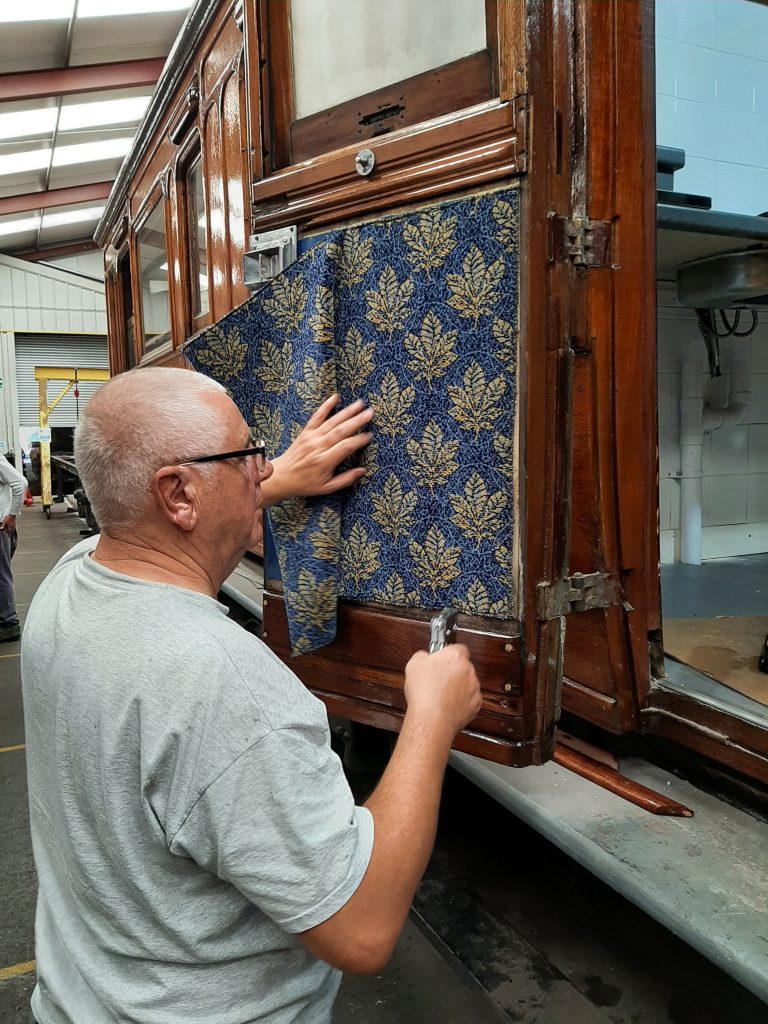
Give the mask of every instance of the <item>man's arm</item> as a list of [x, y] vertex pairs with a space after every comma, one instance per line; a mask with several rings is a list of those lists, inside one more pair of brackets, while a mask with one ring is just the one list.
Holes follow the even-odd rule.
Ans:
[[419, 651], [406, 666], [405, 690], [408, 707], [398, 741], [386, 771], [366, 805], [374, 819], [374, 845], [368, 868], [358, 889], [345, 905], [327, 921], [297, 936], [310, 953], [339, 969], [359, 973], [377, 972], [389, 960], [431, 853], [434, 842], [444, 772], [454, 736], [480, 711], [481, 702], [479, 683], [465, 646], [453, 645], [433, 656]]
[[300, 434], [285, 453], [271, 460], [274, 470], [273, 475], [262, 483], [261, 488], [265, 506], [269, 507], [289, 497], [332, 493], [354, 483], [366, 472], [363, 467], [336, 474], [336, 469], [343, 461], [370, 442], [372, 434], [359, 432], [371, 422], [373, 411], [358, 400], [335, 414], [330, 415], [339, 402], [339, 395], [332, 395], [314, 413]]

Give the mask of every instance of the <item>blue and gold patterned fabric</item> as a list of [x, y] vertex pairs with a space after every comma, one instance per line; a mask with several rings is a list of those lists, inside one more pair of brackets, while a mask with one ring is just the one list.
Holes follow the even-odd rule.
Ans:
[[336, 390], [345, 404], [361, 397], [374, 408], [373, 440], [360, 456], [367, 475], [347, 493], [330, 497], [287, 500], [268, 512], [283, 582], [293, 653], [311, 651], [335, 638], [337, 599], [433, 609], [451, 604], [468, 613], [503, 618], [513, 614], [515, 591], [515, 423], [518, 304], [518, 191], [505, 188], [333, 231], [314, 240], [295, 263], [234, 311], [190, 341], [184, 352], [193, 367], [223, 383], [252, 429], [265, 438], [270, 454], [284, 452], [321, 401]]

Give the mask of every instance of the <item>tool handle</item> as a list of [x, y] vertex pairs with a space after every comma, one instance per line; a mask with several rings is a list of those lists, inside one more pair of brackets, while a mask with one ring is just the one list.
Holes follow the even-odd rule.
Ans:
[[433, 654], [442, 649], [448, 643], [456, 628], [456, 617], [458, 613], [456, 609], [450, 606], [442, 609], [440, 613], [431, 620], [430, 627], [430, 634], [429, 653]]

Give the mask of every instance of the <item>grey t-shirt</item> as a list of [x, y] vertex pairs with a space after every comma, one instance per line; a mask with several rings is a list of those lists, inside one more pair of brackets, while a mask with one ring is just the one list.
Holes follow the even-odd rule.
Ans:
[[288, 1024], [328, 1022], [341, 975], [306, 952], [295, 935], [330, 918], [354, 894], [366, 871], [374, 839], [371, 813], [355, 806], [338, 759], [331, 750], [325, 708], [263, 644], [229, 619], [217, 601], [180, 588], [139, 581], [108, 570], [90, 558], [91, 539], [72, 548], [41, 585], [29, 610], [21, 646], [32, 840], [39, 882], [36, 928], [38, 984], [31, 1003], [40, 1024], [109, 1024], [127, 1021], [149, 1024]]

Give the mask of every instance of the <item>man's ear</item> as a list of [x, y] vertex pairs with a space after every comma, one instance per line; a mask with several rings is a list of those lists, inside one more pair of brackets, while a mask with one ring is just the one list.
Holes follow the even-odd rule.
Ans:
[[162, 515], [170, 522], [187, 532], [191, 531], [197, 526], [199, 518], [200, 496], [199, 480], [189, 467], [179, 466], [162, 467], [154, 475], [150, 487]]

